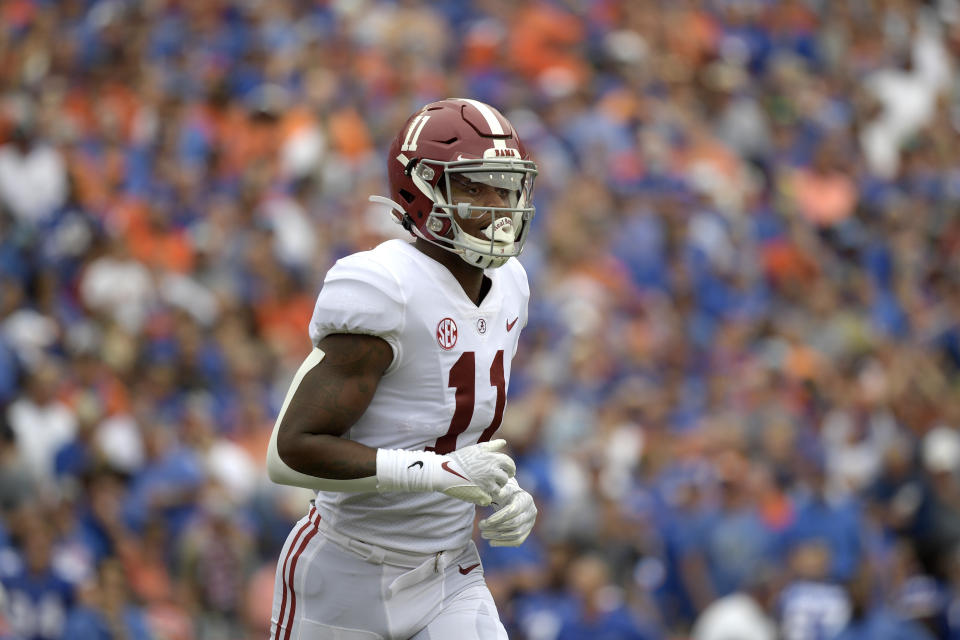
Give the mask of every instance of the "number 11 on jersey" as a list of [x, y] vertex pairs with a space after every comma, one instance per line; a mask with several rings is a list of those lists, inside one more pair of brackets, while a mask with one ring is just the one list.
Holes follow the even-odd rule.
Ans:
[[[425, 449], [440, 454], [446, 454], [455, 450], [458, 436], [468, 428], [474, 412], [476, 382], [475, 377], [475, 351], [465, 351], [451, 368], [447, 386], [455, 389], [455, 410], [447, 432], [436, 441], [435, 445]], [[504, 352], [501, 348], [497, 352], [491, 365], [489, 384], [497, 389], [495, 412], [491, 423], [482, 433], [477, 442], [485, 442], [490, 440], [501, 424], [505, 405], [506, 388], [503, 362]]]

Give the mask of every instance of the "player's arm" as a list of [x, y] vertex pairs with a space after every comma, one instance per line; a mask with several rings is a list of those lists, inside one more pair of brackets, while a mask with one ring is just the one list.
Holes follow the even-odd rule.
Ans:
[[348, 480], [373, 477], [376, 473], [376, 450], [366, 446], [340, 437], [357, 421], [370, 404], [381, 377], [391, 362], [393, 354], [387, 342], [375, 336], [356, 334], [335, 334], [325, 337], [300, 368], [289, 391], [275, 429], [277, 455], [293, 470], [314, 479]]
[[504, 445], [502, 441], [473, 445], [444, 456], [432, 452], [376, 449], [341, 437], [363, 414], [371, 403], [380, 380], [393, 358], [392, 348], [382, 338], [360, 334], [334, 334], [323, 338], [297, 371], [275, 425], [267, 455], [268, 471], [273, 482], [327, 491], [441, 491], [455, 497], [486, 505], [514, 473], [514, 465], [508, 456], [495, 452]]

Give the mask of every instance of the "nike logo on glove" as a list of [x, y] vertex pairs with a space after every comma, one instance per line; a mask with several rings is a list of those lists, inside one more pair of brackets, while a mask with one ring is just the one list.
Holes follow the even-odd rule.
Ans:
[[470, 480], [461, 474], [452, 469], [449, 465], [449, 461], [446, 461], [441, 464], [442, 469], [465, 480], [470, 481]]
[[466, 575], [479, 566], [480, 566], [478, 562], [465, 568], [458, 564], [458, 570], [462, 575]]
[[506, 328], [507, 332], [511, 331], [513, 327], [516, 323], [518, 319], [518, 317], [511, 322], [511, 321], [506, 322]]
[[408, 470], [409, 469], [415, 466], [419, 465], [420, 470], [421, 469], [425, 466], [423, 462], [418, 460], [412, 463], [408, 466]]

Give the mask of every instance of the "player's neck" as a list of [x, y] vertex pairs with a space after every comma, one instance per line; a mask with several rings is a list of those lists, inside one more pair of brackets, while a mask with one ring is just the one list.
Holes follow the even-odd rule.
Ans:
[[414, 245], [418, 250], [446, 267], [457, 280], [466, 294], [478, 306], [482, 298], [484, 277], [484, 273], [482, 269], [470, 265], [465, 262], [457, 255], [440, 247], [421, 239], [416, 238]]

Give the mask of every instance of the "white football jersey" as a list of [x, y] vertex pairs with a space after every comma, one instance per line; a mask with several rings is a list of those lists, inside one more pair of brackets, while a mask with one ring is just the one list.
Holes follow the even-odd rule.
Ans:
[[[369, 251], [354, 254], [340, 260], [328, 271], [309, 328], [314, 345], [332, 333], [361, 333], [379, 336], [389, 343], [395, 355], [364, 415], [343, 437], [376, 448], [431, 450], [444, 453], [493, 438], [503, 416], [512, 360], [517, 348], [519, 335], [527, 320], [529, 290], [525, 269], [516, 259], [484, 272], [493, 284], [479, 306], [470, 300], [448, 269], [403, 240], [390, 240]], [[318, 492], [317, 505], [328, 524], [345, 535], [399, 551], [430, 553], [467, 544], [471, 536], [475, 506], [439, 493], [358, 493]]]

